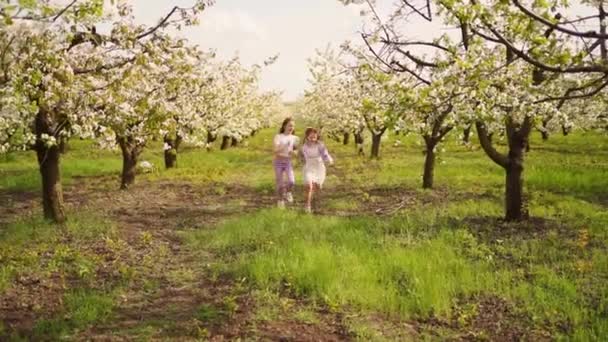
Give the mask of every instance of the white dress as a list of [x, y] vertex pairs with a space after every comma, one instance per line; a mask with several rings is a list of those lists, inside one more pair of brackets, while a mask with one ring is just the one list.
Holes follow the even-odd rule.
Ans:
[[325, 162], [333, 164], [333, 160], [322, 143], [313, 143], [315, 144], [305, 143], [301, 148], [301, 155], [304, 162], [303, 172], [304, 184], [317, 183], [321, 188], [326, 178], [326, 171]]
[[279, 133], [274, 137], [273, 142], [274, 151], [277, 156], [284, 158], [289, 158], [289, 153], [297, 149], [297, 144], [298, 146], [299, 141], [298, 137], [294, 135]]

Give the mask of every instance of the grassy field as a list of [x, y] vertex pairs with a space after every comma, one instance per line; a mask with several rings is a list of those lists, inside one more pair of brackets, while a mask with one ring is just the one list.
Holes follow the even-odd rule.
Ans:
[[501, 222], [504, 174], [474, 143], [469, 148], [450, 139], [442, 148], [436, 169], [435, 190], [421, 190], [423, 149], [417, 136], [389, 137], [383, 142], [380, 161], [357, 156], [354, 147], [327, 142], [337, 164], [329, 169], [326, 187], [314, 206], [314, 216], [302, 213], [303, 192], [298, 186], [295, 204], [286, 210], [274, 209], [274, 184], [269, 146], [274, 132], [266, 130], [236, 149], [207, 151], [185, 148], [178, 157], [178, 169], [163, 170], [160, 145], [145, 151], [143, 158], [157, 166], [152, 173], [138, 175], [135, 186], [127, 191], [118, 191], [121, 160], [117, 152], [99, 150], [87, 141], [73, 141], [61, 162], [69, 222], [61, 227], [42, 221], [39, 200], [39, 178], [34, 153], [18, 153], [0, 157], [0, 340], [104, 340], [235, 340], [398, 340], [554, 340], [599, 341], [608, 336], [608, 136], [595, 133], [577, 133], [567, 137], [555, 135], [547, 143], [534, 136], [525, 166], [525, 184], [531, 220], [521, 223]]

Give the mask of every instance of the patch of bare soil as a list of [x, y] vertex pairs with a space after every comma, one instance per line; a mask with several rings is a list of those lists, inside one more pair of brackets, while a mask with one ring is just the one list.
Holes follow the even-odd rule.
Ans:
[[5, 327], [15, 331], [30, 331], [33, 329], [35, 322], [41, 318], [47, 318], [50, 313], [58, 311], [62, 303], [62, 298], [65, 287], [62, 280], [58, 279], [44, 279], [35, 275], [27, 275], [23, 274], [18, 276], [16, 283], [10, 288], [5, 291], [0, 298], [0, 318]]
[[494, 242], [497, 240], [503, 240], [516, 238], [521, 239], [536, 239], [544, 237], [551, 233], [555, 233], [566, 238], [572, 238], [576, 236], [577, 232], [570, 227], [554, 220], [537, 217], [531, 217], [525, 221], [517, 222], [507, 222], [500, 218], [484, 216], [480, 217], [473, 217], [465, 218], [463, 222], [469, 227], [470, 231], [483, 241]]
[[258, 337], [264, 340], [281, 341], [342, 341], [351, 339], [352, 337], [339, 330], [332, 324], [309, 324], [292, 320], [281, 320], [269, 322], [258, 328]]
[[418, 329], [429, 332], [440, 331], [450, 331], [450, 340], [467, 341], [501, 341], [507, 342], [514, 341], [552, 341], [550, 333], [546, 331], [535, 329], [531, 317], [516, 308], [515, 304], [508, 302], [500, 297], [483, 295], [461, 300], [453, 307], [453, 320], [442, 320], [435, 317], [419, 322]]
[[39, 193], [22, 191], [10, 191], [0, 190], [0, 229], [11, 222], [17, 217], [22, 216], [26, 213], [32, 211], [40, 197]]
[[[430, 201], [428, 196], [420, 196], [416, 191], [409, 188], [401, 187], [371, 187], [367, 188], [359, 187], [351, 187], [341, 184], [334, 186], [330, 186], [316, 194], [313, 203], [313, 211], [317, 214], [339, 216], [349, 216], [376, 215], [383, 216], [392, 215], [398, 212], [415, 206], [421, 203], [427, 203]], [[332, 201], [350, 201], [355, 205], [351, 208], [344, 208], [336, 209], [326, 204]]]

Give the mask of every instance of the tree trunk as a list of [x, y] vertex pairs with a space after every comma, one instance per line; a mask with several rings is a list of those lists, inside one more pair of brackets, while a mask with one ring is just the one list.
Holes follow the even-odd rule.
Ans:
[[477, 123], [476, 126], [481, 146], [488, 156], [496, 163], [505, 169], [506, 174], [505, 181], [505, 221], [518, 221], [528, 219], [528, 213], [525, 209], [523, 193], [523, 170], [525, 149], [527, 144], [532, 124], [532, 120], [528, 117], [524, 121], [521, 127], [516, 127], [511, 121], [507, 121], [506, 127], [507, 139], [509, 147], [507, 155], [501, 154], [492, 146], [492, 142], [483, 123]]
[[65, 139], [60, 139], [59, 145], [58, 143], [60, 153], [63, 154], [67, 153], [69, 151], [69, 147], [67, 139], [63, 138]]
[[231, 147], [237, 147], [239, 142], [238, 141], [235, 137], [232, 137], [231, 140]]
[[548, 131], [543, 130], [542, 132], [541, 130], [541, 136], [543, 141], [547, 141], [549, 139], [549, 135]]
[[510, 163], [506, 169], [506, 185], [505, 206], [506, 210], [505, 219], [508, 221], [519, 221], [527, 218], [528, 214], [524, 209], [523, 196], [523, 180], [522, 176], [523, 172], [523, 158], [519, 158], [519, 160], [515, 159], [510, 159]]
[[528, 212], [524, 209], [523, 188], [523, 181], [524, 159], [525, 151], [529, 145], [528, 141], [529, 129], [526, 127], [531, 127], [531, 120], [527, 120], [522, 126], [525, 127], [517, 129], [509, 128], [510, 122], [507, 122], [507, 135], [509, 147], [508, 156], [508, 162], [505, 168], [506, 172], [506, 179], [505, 206], [506, 210], [505, 219], [508, 221], [516, 221], [523, 220], [528, 218]]
[[207, 141], [208, 143], [212, 143], [216, 141], [217, 137], [217, 136], [211, 133], [208, 133], [207, 136]]
[[354, 136], [355, 139], [354, 139], [356, 146], [358, 155], [364, 155], [363, 145], [364, 141], [363, 135], [360, 133], [355, 133]]
[[217, 138], [217, 136], [209, 132], [207, 134], [207, 143], [206, 147], [207, 151], [209, 151], [213, 148], [212, 147], [213, 142], [215, 142]]
[[141, 151], [141, 147], [137, 146], [132, 140], [131, 138], [119, 138], [118, 141], [122, 152], [123, 158], [123, 167], [121, 177], [121, 184], [120, 189], [123, 190], [127, 189], [134, 183], [136, 174], [136, 168], [139, 155]]
[[350, 134], [348, 133], [344, 133], [343, 138], [343, 145], [348, 145], [348, 144], [350, 140]]
[[57, 145], [49, 147], [44, 144], [40, 139], [41, 134], [48, 134], [52, 136], [54, 131], [45, 112], [40, 111], [36, 118], [35, 125], [35, 129], [38, 139], [35, 146], [39, 168], [42, 180], [42, 200], [44, 217], [58, 223], [63, 223], [66, 219], [63, 203], [63, 196], [61, 183], [60, 164], [60, 149]]
[[254, 137], [257, 133], [257, 130], [253, 130], [250, 135], [250, 137]]
[[542, 123], [542, 125], [543, 129], [539, 132], [541, 132], [541, 136], [543, 141], [547, 141], [549, 138], [548, 126], [548, 122], [547, 120], [543, 120]]
[[177, 167], [177, 161], [178, 149], [182, 139], [179, 135], [174, 139], [168, 135], [164, 137], [164, 142], [171, 148], [165, 149], [164, 154], [165, 165], [166, 169], [174, 168]]
[[472, 125], [468, 125], [464, 130], [463, 133], [463, 141], [466, 145], [467, 144], [470, 142], [470, 136]]
[[227, 136], [223, 136], [222, 139], [221, 150], [225, 150], [229, 147], [231, 139], [231, 138]]
[[63, 197], [60, 172], [60, 152], [56, 145], [50, 148], [41, 148], [37, 149], [37, 154], [40, 172], [42, 179], [42, 185], [43, 205], [44, 217], [58, 223], [63, 223], [66, 219], [63, 204]]
[[435, 148], [437, 141], [430, 137], [424, 137], [426, 147], [425, 156], [424, 170], [423, 179], [423, 189], [430, 189], [433, 187], [434, 177], [434, 170], [436, 157]]
[[564, 125], [562, 125], [562, 132], [563, 136], [567, 136], [570, 132], [570, 129], [568, 128]]
[[372, 137], [371, 156], [371, 158], [379, 158], [379, 154], [380, 146], [381, 141], [382, 133], [378, 134], [373, 134]]

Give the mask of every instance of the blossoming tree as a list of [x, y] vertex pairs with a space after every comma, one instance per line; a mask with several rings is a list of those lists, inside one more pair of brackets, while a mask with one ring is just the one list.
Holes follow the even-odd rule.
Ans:
[[[145, 57], [161, 32], [169, 27], [195, 23], [197, 14], [205, 8], [205, 2], [199, 0], [190, 8], [175, 7], [153, 27], [134, 25], [129, 6], [121, 2], [97, 0], [82, 0], [59, 5], [63, 2], [43, 1], [13, 2], [3, 1], [0, 10], [0, 42], [3, 52], [3, 76], [0, 85], [0, 151], [31, 149], [36, 150], [42, 181], [42, 199], [45, 217], [58, 222], [65, 221], [60, 173], [60, 145], [73, 136], [91, 137], [99, 126], [99, 115], [104, 115], [91, 95], [99, 88], [107, 86], [104, 76], [105, 71], [145, 62]], [[96, 31], [96, 25], [109, 22], [113, 28], [109, 34], [101, 34]]]

